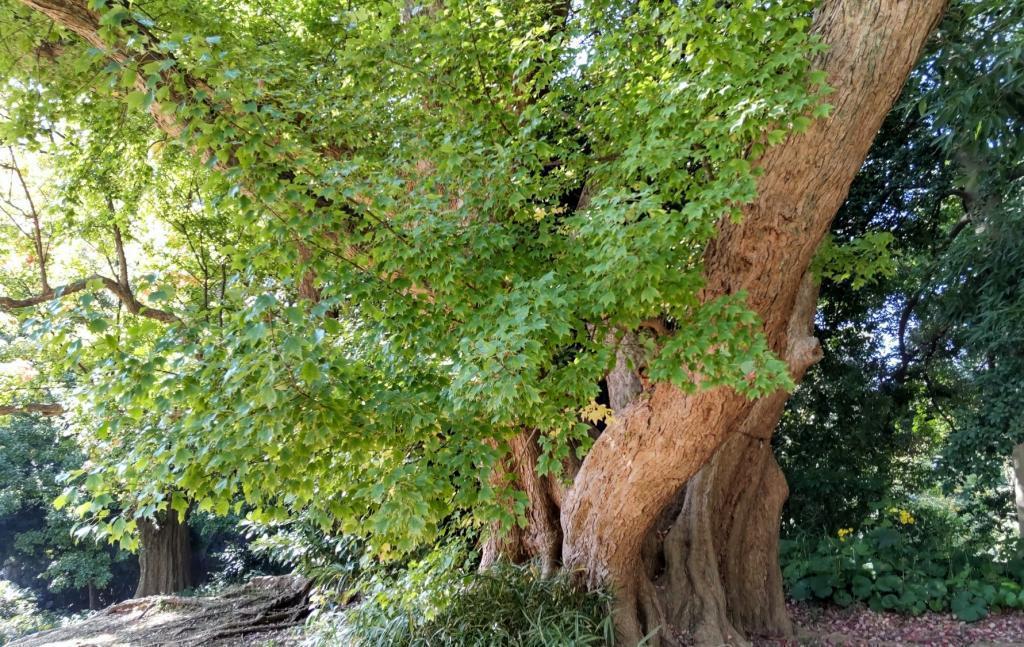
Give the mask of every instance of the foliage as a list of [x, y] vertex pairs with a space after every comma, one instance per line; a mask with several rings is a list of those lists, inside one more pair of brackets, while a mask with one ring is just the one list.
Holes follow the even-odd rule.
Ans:
[[830, 307], [825, 306], [818, 329], [825, 357], [808, 375], [790, 400], [773, 440], [776, 454], [789, 483], [790, 493], [783, 515], [783, 533], [789, 535], [817, 532], [832, 536], [838, 529], [858, 523], [869, 513], [872, 503], [892, 496], [905, 496], [918, 491], [933, 478], [929, 458], [939, 445], [938, 433], [927, 416], [916, 423], [908, 409], [913, 402], [913, 392], [880, 381], [888, 374], [884, 361], [877, 358], [879, 329], [868, 320], [832, 328]]
[[25, 635], [51, 628], [56, 625], [55, 618], [38, 609], [34, 597], [30, 591], [19, 588], [11, 582], [0, 579], [0, 643], [5, 644]]
[[251, 526], [238, 516], [230, 515], [219, 517], [205, 513], [192, 513], [188, 518], [190, 533], [190, 544], [196, 580], [204, 591], [220, 591], [231, 585], [242, 583], [255, 576], [280, 574], [289, 569], [282, 569], [280, 562], [253, 545]]
[[[125, 315], [97, 285], [24, 316], [53, 370], [79, 373], [78, 416], [91, 461], [61, 498], [103, 532], [130, 545], [135, 518], [190, 505], [221, 515], [247, 507], [254, 521], [277, 522], [302, 511], [324, 529], [363, 536], [380, 555], [399, 555], [431, 542], [453, 510], [472, 509], [478, 523], [522, 520], [522, 512], [504, 510], [488, 477], [511, 435], [524, 427], [541, 430], [544, 471], [555, 471], [570, 451], [584, 454], [591, 440], [578, 412], [591, 404], [613, 359], [607, 338], [654, 316], [669, 317], [677, 332], [660, 350], [648, 345], [650, 377], [685, 387], [727, 385], [752, 396], [793, 385], [740, 294], [704, 304], [700, 298], [703, 251], [718, 223], [754, 197], [757, 157], [826, 112], [824, 78], [808, 61], [822, 46], [808, 35], [813, 2], [737, 3], [724, 12], [715, 2], [649, 3], [478, 0], [412, 8], [407, 2], [280, 3], [264, 8], [236, 3], [159, 1], [143, 7], [93, 0], [103, 47], [83, 43], [20, 5], [4, 2], [0, 21], [19, 26], [0, 63], [8, 73], [3, 138], [26, 148], [67, 144], [74, 162], [56, 184], [72, 188], [76, 178], [98, 176], [53, 211], [73, 215], [71, 231], [117, 218], [136, 238], [161, 219], [188, 226], [165, 255], [155, 246], [136, 287], [145, 308], [174, 311], [172, 322]], [[43, 66], [25, 64], [38, 49], [58, 53]], [[155, 209], [167, 193], [176, 210]]]
[[310, 578], [319, 589], [320, 595], [332, 603], [344, 603], [355, 593], [364, 573], [366, 558], [365, 543], [355, 536], [336, 536], [326, 533], [310, 520], [300, 517], [290, 522], [266, 526], [249, 523], [244, 524], [247, 537], [251, 542], [251, 551], [265, 559]]
[[[760, 154], [828, 112], [824, 80], [808, 62], [822, 48], [807, 33], [813, 2], [656, 2], [492, 0], [416, 5], [404, 1], [271, 3], [89, 0], [100, 30], [89, 44], [18, 3], [0, 0], [2, 98], [0, 137], [13, 158], [36, 160], [11, 224], [3, 222], [1, 283], [7, 299], [45, 296], [37, 306], [17, 309], [15, 324], [29, 335], [2, 350], [32, 368], [32, 377], [2, 395], [19, 405], [28, 391], [64, 404], [85, 457], [56, 501], [83, 519], [81, 531], [132, 546], [137, 520], [168, 510], [248, 518], [277, 530], [262, 541], [286, 561], [347, 592], [366, 564], [355, 555], [410, 556], [443, 536], [453, 513], [472, 512], [471, 524], [526, 522], [489, 478], [510, 437], [524, 428], [539, 430], [542, 473], [556, 472], [571, 451], [582, 457], [591, 441], [582, 413], [592, 410], [613, 357], [608, 338], [662, 316], [676, 333], [660, 348], [644, 340], [649, 377], [688, 389], [724, 384], [753, 397], [793, 386], [740, 295], [701, 302], [702, 255], [719, 221], [753, 198]], [[994, 493], [1000, 459], [1019, 435], [1020, 233], [1020, 3], [961, 0], [952, 9], [884, 129], [818, 261], [824, 294], [818, 328], [827, 356], [793, 401], [776, 444], [793, 486], [786, 531], [839, 532], [870, 516], [870, 501], [928, 491], [938, 454], [946, 491]], [[438, 553], [379, 579], [352, 618], [412, 643], [507, 626], [528, 641], [602, 636], [603, 603], [516, 570], [472, 577], [462, 555]], [[915, 534], [929, 517], [915, 509], [916, 524], [899, 525], [881, 513], [856, 532], [808, 549], [789, 575], [798, 594], [857, 590], [876, 603], [914, 611], [932, 602], [966, 613], [992, 579], [959, 568], [934, 575], [954, 596], [931, 595], [927, 579], [957, 545], [949, 532], [934, 546]], [[72, 586], [103, 571], [71, 560], [52, 573]], [[888, 572], [861, 574], [868, 557], [908, 576], [897, 593]], [[1006, 508], [974, 496], [971, 516], [1003, 516]], [[47, 269], [54, 286], [85, 279], [85, 288], [48, 294]]]
[[916, 313], [919, 323], [911, 344], [926, 348], [938, 345], [929, 373], [933, 393], [950, 427], [949, 443], [943, 452], [943, 466], [953, 484], [977, 475], [988, 486], [1002, 479], [998, 466], [1014, 445], [1024, 440], [1016, 406], [1021, 387], [1020, 342], [1023, 298], [1018, 258], [1024, 233], [1022, 210], [1024, 129], [1017, 98], [1024, 94], [1024, 79], [1017, 64], [1024, 41], [1024, 7], [978, 0], [957, 8], [948, 19], [958, 35], [936, 52], [934, 66], [921, 80], [921, 109], [932, 122], [932, 132], [955, 165], [955, 195], [961, 199], [950, 207], [957, 221], [949, 226], [949, 243], [928, 268]]
[[1024, 146], [1018, 102], [1024, 87], [1019, 65], [1024, 18], [1020, 4], [981, 0], [954, 2], [878, 137], [833, 225], [831, 239], [817, 259], [823, 281], [816, 331], [826, 355], [795, 393], [775, 439], [780, 462], [789, 479], [792, 495], [783, 518], [786, 533], [821, 532], [831, 535], [864, 519], [872, 500], [913, 497], [937, 487], [957, 498], [973, 532], [994, 544], [1007, 521], [1012, 502], [1004, 470], [1013, 445], [1023, 440], [1019, 416], [1021, 311], [1021, 187]]
[[[343, 615], [341, 634], [358, 645], [509, 645], [536, 646], [613, 644], [614, 639], [611, 621], [611, 598], [606, 593], [584, 593], [564, 575], [542, 579], [534, 567], [501, 564], [486, 572], [475, 572], [476, 557], [457, 542], [432, 552], [395, 575], [371, 578], [359, 605]], [[332, 637], [324, 635], [328, 645]]]
[[30, 588], [48, 606], [82, 608], [89, 604], [87, 589], [93, 587], [101, 600], [110, 601], [125, 596], [135, 577], [133, 565], [123, 563], [127, 555], [82, 533], [72, 535], [76, 520], [66, 512], [52, 509], [51, 502], [61, 490], [59, 479], [62, 472], [80, 466], [83, 457], [71, 439], [61, 435], [53, 424], [44, 420], [19, 417], [0, 424], [0, 563], [9, 577], [22, 587]]
[[837, 244], [832, 236], [828, 236], [817, 252], [813, 269], [818, 278], [837, 283], [848, 282], [851, 289], [858, 290], [873, 281], [892, 277], [896, 270], [896, 265], [890, 247], [895, 237], [889, 232], [871, 231], [844, 244]]
[[1024, 554], [1011, 547], [998, 556], [993, 556], [984, 541], [973, 541], [956, 509], [942, 506], [941, 501], [920, 502], [912, 506], [881, 505], [859, 527], [841, 528], [834, 536], [817, 539], [812, 536], [783, 542], [781, 556], [786, 589], [794, 600], [826, 600], [845, 607], [859, 601], [876, 610], [887, 610], [916, 615], [927, 611], [951, 611], [961, 620], [974, 621], [983, 618], [991, 608], [1024, 609]]

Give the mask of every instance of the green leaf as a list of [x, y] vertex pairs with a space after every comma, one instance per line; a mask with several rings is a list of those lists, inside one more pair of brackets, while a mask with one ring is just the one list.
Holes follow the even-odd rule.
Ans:
[[851, 590], [853, 595], [860, 600], [865, 600], [874, 592], [874, 585], [870, 579], [861, 575], [854, 575], [851, 579]]
[[320, 371], [315, 362], [308, 360], [301, 365], [301, 379], [308, 384], [315, 382], [320, 378]]
[[152, 93], [149, 92], [133, 91], [126, 96], [125, 101], [129, 108], [134, 109], [144, 109], [149, 107], [153, 100]]
[[171, 509], [177, 513], [179, 521], [185, 523], [187, 511], [189, 506], [188, 501], [182, 494], [176, 492], [172, 494]]
[[981, 619], [987, 616], [987, 608], [983, 599], [968, 591], [961, 590], [956, 592], [953, 597], [950, 604], [952, 611], [957, 618], [966, 622], [973, 622]]
[[885, 592], [895, 592], [902, 589], [902, 578], [894, 574], [887, 574], [878, 578], [875, 583], [875, 587], [878, 591]]
[[265, 337], [267, 333], [267, 326], [261, 322], [247, 326], [245, 330], [245, 338], [250, 341], [253, 342], [259, 341]]

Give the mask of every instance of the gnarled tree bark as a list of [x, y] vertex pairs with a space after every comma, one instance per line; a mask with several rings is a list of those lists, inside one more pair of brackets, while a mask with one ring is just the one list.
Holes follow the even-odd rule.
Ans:
[[[509, 441], [509, 453], [501, 462], [492, 477], [492, 482], [496, 487], [510, 484], [525, 493], [528, 501], [526, 526], [506, 528], [492, 527], [482, 548], [480, 569], [487, 569], [500, 560], [519, 563], [536, 558], [540, 561], [542, 574], [546, 577], [556, 572], [560, 566], [562, 535], [559, 523], [559, 513], [565, 486], [556, 478], [539, 476], [537, 472], [537, 462], [540, 455], [536, 432], [523, 431]], [[573, 472], [571, 464], [568, 469]]]
[[[790, 636], [794, 630], [785, 608], [780, 567], [778, 563], [778, 534], [781, 510], [789, 489], [772, 452], [770, 438], [782, 415], [787, 394], [781, 391], [756, 402], [748, 415], [708, 462], [685, 486], [682, 506], [661, 547], [664, 572], [656, 580], [663, 622], [688, 633], [699, 644], [738, 644], [751, 635]], [[798, 381], [821, 356], [820, 348], [812, 335], [818, 288], [810, 275], [805, 273], [790, 322], [787, 353], [792, 376]]]

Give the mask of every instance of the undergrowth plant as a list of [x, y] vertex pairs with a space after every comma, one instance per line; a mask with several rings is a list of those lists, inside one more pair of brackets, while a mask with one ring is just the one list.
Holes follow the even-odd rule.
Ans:
[[322, 622], [321, 645], [327, 644], [382, 645], [409, 647], [506, 645], [520, 647], [610, 645], [614, 643], [610, 594], [583, 592], [565, 576], [542, 578], [535, 567], [500, 564], [485, 572], [477, 572], [477, 557], [461, 544], [435, 550], [399, 571], [369, 576], [364, 582], [361, 602], [344, 613], [344, 617]]
[[789, 596], [797, 601], [818, 600], [847, 606], [860, 602], [877, 611], [885, 610], [914, 615], [928, 611], [951, 611], [960, 620], [975, 621], [986, 617], [990, 610], [1004, 608], [1024, 609], [1024, 559], [1018, 544], [1008, 544], [997, 550], [987, 550], [964, 539], [968, 534], [958, 534], [955, 511], [919, 504], [915, 506], [879, 505], [859, 528], [841, 528], [835, 536], [782, 541], [781, 550], [783, 575]]

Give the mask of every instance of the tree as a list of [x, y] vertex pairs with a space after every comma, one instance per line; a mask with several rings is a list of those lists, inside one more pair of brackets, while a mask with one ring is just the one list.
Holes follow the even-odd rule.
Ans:
[[134, 597], [144, 597], [152, 595], [164, 595], [179, 592], [192, 586], [192, 558], [188, 527], [175, 511], [169, 511], [160, 515], [154, 520], [143, 519], [139, 521], [140, 541], [139, 555], [140, 577]]
[[[982, 527], [1000, 526], [1009, 510], [1004, 468], [1018, 437], [1015, 401], [1020, 388], [1015, 360], [1019, 331], [1019, 278], [1016, 273], [1021, 236], [1015, 204], [1020, 190], [1022, 142], [1018, 105], [1021, 89], [1015, 63], [1022, 19], [1021, 6], [981, 1], [954, 4], [887, 121], [833, 227], [838, 272], [825, 285], [819, 334], [827, 350], [823, 370], [802, 387], [785, 425], [781, 448], [788, 473], [797, 473], [796, 498], [789, 513], [809, 523], [808, 503], [828, 507], [830, 534], [861, 519], [868, 499], [858, 500], [859, 514], [840, 503], [861, 495], [842, 483], [844, 470], [857, 469], [858, 488], [867, 484], [865, 462], [882, 469], [895, 458], [907, 465], [913, 457], [924, 464], [929, 484], [958, 494], [965, 514]], [[872, 250], [871, 241], [886, 241], [887, 253], [873, 255], [890, 271], [865, 287], [846, 256]], [[887, 477], [876, 481], [883, 489], [924, 487], [922, 476], [905, 472], [894, 483]], [[856, 413], [867, 402], [874, 416]]]
[[938, 41], [904, 100], [915, 106], [924, 125], [917, 137], [927, 139], [948, 170], [921, 184], [937, 196], [936, 241], [930, 248], [931, 256], [916, 272], [917, 287], [906, 294], [898, 330], [901, 365], [909, 365], [923, 383], [931, 405], [949, 430], [943, 460], [947, 480], [961, 486], [968, 474], [991, 486], [1003, 479], [1001, 467], [1021, 440], [1019, 419], [1009, 402], [1017, 400], [1021, 385], [1015, 364], [1021, 297], [1016, 269], [1021, 237], [1019, 208], [1024, 142], [1019, 106], [1023, 87], [1015, 63], [1024, 13], [1021, 7], [981, 0], [957, 6], [950, 14], [948, 36]]
[[132, 568], [125, 564], [126, 554], [89, 537], [72, 537], [75, 520], [71, 514], [54, 510], [50, 504], [61, 490], [59, 479], [62, 472], [79, 467], [82, 458], [73, 442], [59, 436], [56, 427], [48, 421], [17, 415], [0, 426], [0, 519], [0, 567], [4, 578], [34, 591], [46, 607], [70, 609], [97, 608], [101, 601], [116, 599], [125, 580], [133, 578]]
[[[113, 311], [118, 320], [122, 308], [130, 315], [161, 322], [176, 321], [176, 314], [140, 302], [130, 277], [128, 245], [134, 242], [125, 235], [141, 197], [167, 202], [177, 187], [169, 181], [158, 185], [164, 195], [154, 189], [153, 174], [140, 160], [140, 150], [129, 137], [116, 149], [93, 127], [85, 137], [81, 122], [62, 129], [62, 146], [49, 145], [33, 153], [10, 145], [3, 167], [16, 189], [9, 191], [0, 205], [11, 224], [11, 255], [27, 243], [32, 251], [24, 267], [37, 275], [34, 281], [19, 272], [7, 278], [7, 284], [28, 292], [36, 282], [35, 293], [23, 298], [0, 297], [0, 308], [15, 315], [52, 300], [54, 306], [67, 297], [83, 297], [75, 309], [50, 309], [49, 320], [61, 334], [75, 337], [67, 342], [81, 346], [82, 326], [92, 335], [109, 329], [105, 313]], [[14, 378], [12, 403], [0, 406], [0, 414], [62, 416], [70, 411], [56, 399], [72, 403], [75, 381], [88, 372], [89, 357], [80, 353], [59, 359], [38, 350], [30, 339], [13, 337], [5, 351], [22, 370]], [[176, 593], [188, 587], [192, 579], [188, 530], [183, 521], [164, 514], [158, 522], [141, 519], [139, 595]], [[109, 565], [71, 558], [53, 564], [47, 572], [58, 588], [90, 588], [90, 605], [97, 603], [94, 592], [109, 581]], [[97, 243], [105, 253], [110, 276], [85, 270], [94, 259], [75, 258], [64, 249], [86, 241]], [[48, 540], [62, 546], [70, 537], [70, 523], [57, 524], [31, 539], [24, 535], [23, 552]], [[49, 282], [56, 264], [60, 273], [79, 272], [85, 276], [54, 287]], [[209, 282], [206, 250], [192, 248]], [[189, 224], [173, 206], [163, 205], [180, 219], [165, 219], [185, 229]], [[118, 511], [122, 526], [135, 525], [131, 509]], [[114, 300], [94, 299], [89, 290], [97, 290]], [[84, 443], [87, 454], [97, 450], [92, 438]], [[78, 465], [66, 465], [67, 471], [81, 471], [85, 456]], [[66, 491], [59, 499], [61, 509], [71, 500]], [[178, 263], [179, 270], [190, 271], [189, 264]], [[129, 177], [117, 176], [128, 168], [133, 171]], [[83, 538], [87, 527], [77, 530], [76, 537]], [[61, 356], [67, 345], [57, 344]], [[132, 542], [122, 542], [122, 548], [129, 548]], [[110, 559], [102, 550], [99, 557]], [[125, 330], [132, 325], [126, 318]], [[67, 514], [54, 514], [60, 520]], [[57, 537], [62, 530], [68, 537]]]
[[[116, 354], [93, 375], [92, 401], [106, 436], [124, 438], [124, 424], [139, 429], [118, 466], [143, 506], [165, 506], [168, 488], [187, 493], [199, 506], [227, 512], [239, 492], [263, 519], [302, 509], [322, 524], [369, 536], [372, 547], [385, 556], [430, 539], [453, 509], [472, 507], [482, 522], [519, 523], [523, 547], [498, 546], [519, 556], [542, 550], [590, 586], [611, 586], [617, 597], [616, 627], [627, 644], [667, 622], [696, 630], [703, 640], [788, 630], [773, 550], [785, 487], [768, 442], [790, 389], [819, 355], [809, 329], [817, 291], [807, 269], [877, 131], [945, 5], [942, 0], [857, 2], [828, 0], [812, 12], [811, 3], [627, 3], [479, 2], [451, 4], [367, 3], [342, 11], [315, 4], [267, 9], [167, 2], [157, 9], [73, 0], [25, 0], [9, 14], [29, 26], [11, 49], [53, 54], [44, 70], [12, 60], [23, 131], [42, 132], [55, 120], [38, 117], [70, 109], [83, 83], [150, 114], [163, 135], [216, 170], [203, 183], [248, 235], [235, 255], [240, 277], [225, 290], [224, 322], [180, 316], [138, 354]], [[683, 572], [702, 596], [659, 600], [650, 577], [661, 551], [672, 582]], [[664, 517], [675, 523], [647, 567], [642, 556]], [[112, 402], [125, 403], [130, 419], [115, 417]], [[89, 488], [96, 497], [107, 491], [100, 476]]]

